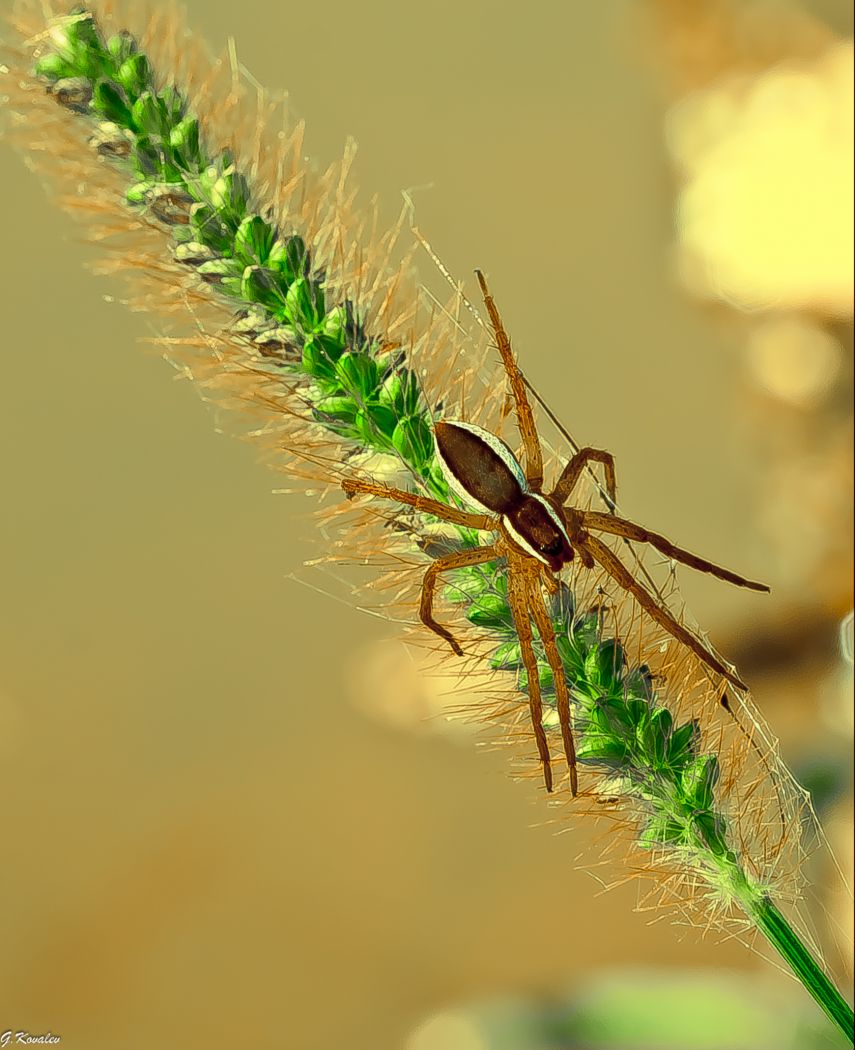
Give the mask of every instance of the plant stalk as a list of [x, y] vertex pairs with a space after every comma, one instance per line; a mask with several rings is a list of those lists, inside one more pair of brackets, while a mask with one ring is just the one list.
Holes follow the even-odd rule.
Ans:
[[855, 1018], [852, 1007], [832, 982], [781, 912], [768, 895], [745, 883], [744, 891], [738, 894], [740, 904], [830, 1020], [851, 1043], [855, 1043]]

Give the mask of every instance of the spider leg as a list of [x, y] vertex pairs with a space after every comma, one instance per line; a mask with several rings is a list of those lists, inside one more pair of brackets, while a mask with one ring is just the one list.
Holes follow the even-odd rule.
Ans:
[[729, 669], [704, 647], [702, 643], [681, 624], [667, 610], [663, 609], [644, 587], [639, 584], [610, 548], [596, 538], [589, 535], [583, 541], [591, 554], [622, 587], [634, 596], [640, 605], [650, 616], [656, 622], [675, 638], [696, 654], [701, 661], [732, 683], [742, 691], [747, 691], [748, 687], [733, 671]]
[[529, 579], [529, 606], [539, 634], [543, 643], [553, 676], [555, 686], [556, 704], [570, 779], [571, 792], [574, 797], [578, 794], [578, 782], [576, 756], [572, 725], [569, 690], [567, 685], [565, 669], [558, 650], [553, 625], [541, 595], [539, 575]]
[[764, 584], [748, 580], [729, 570], [714, 564], [672, 544], [668, 539], [633, 523], [610, 515], [591, 512], [582, 512], [582, 523], [586, 527], [642, 542], [648, 543], [664, 554], [695, 569], [736, 585], [757, 591], [769, 592], [770, 588]]
[[541, 568], [541, 577], [548, 591], [552, 595], [557, 594], [560, 586], [559, 581], [555, 574], [544, 565]]
[[613, 510], [616, 503], [616, 481], [615, 464], [613, 455], [606, 451], [589, 447], [583, 447], [566, 464], [558, 481], [550, 496], [562, 507], [571, 494], [583, 470], [591, 462], [602, 464], [604, 469], [606, 494]]
[[463, 650], [449, 630], [437, 622], [432, 616], [434, 595], [438, 576], [445, 571], [484, 563], [498, 557], [496, 544], [453, 553], [435, 559], [425, 572], [422, 585], [419, 615], [422, 622], [425, 626], [448, 642], [456, 655], [463, 656]]
[[352, 499], [357, 494], [367, 494], [405, 504], [425, 513], [429, 513], [445, 521], [479, 530], [488, 530], [493, 528], [493, 519], [486, 515], [463, 511], [426, 497], [378, 483], [369, 482], [358, 479], [349, 478], [342, 481], [342, 487], [348, 499]]
[[518, 426], [524, 443], [526, 458], [526, 477], [532, 489], [539, 492], [543, 481], [543, 459], [541, 447], [534, 421], [533, 412], [525, 390], [524, 380], [512, 350], [509, 338], [505, 330], [483, 274], [480, 270], [475, 270], [476, 276], [479, 282], [487, 311], [489, 315], [504, 368], [510, 384], [515, 404]]
[[509, 561], [507, 578], [508, 582], [508, 599], [520, 644], [522, 660], [527, 673], [529, 702], [531, 721], [543, 771], [544, 780], [547, 792], [553, 792], [553, 784], [550, 755], [547, 738], [542, 722], [542, 699], [537, 661], [533, 646], [533, 636], [529, 613], [529, 605], [526, 584], [517, 574], [523, 571], [517, 561]]

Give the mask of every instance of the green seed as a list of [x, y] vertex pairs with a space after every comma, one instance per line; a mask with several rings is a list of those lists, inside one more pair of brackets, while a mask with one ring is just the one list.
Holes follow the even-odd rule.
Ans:
[[208, 283], [215, 284], [222, 284], [224, 279], [238, 277], [240, 268], [232, 260], [224, 259], [215, 259], [199, 265], [197, 273]]
[[719, 776], [718, 761], [714, 755], [709, 754], [700, 756], [685, 768], [681, 777], [681, 786], [688, 805], [698, 810], [708, 810], [712, 804], [714, 788]]
[[169, 133], [169, 144], [175, 156], [187, 172], [196, 172], [201, 167], [202, 161], [199, 133], [199, 124], [195, 118], [185, 118], [172, 128]]
[[212, 249], [205, 245], [199, 242], [189, 241], [176, 246], [173, 251], [174, 258], [178, 262], [190, 265], [200, 265], [203, 263], [211, 261], [216, 257]]
[[95, 131], [88, 141], [91, 146], [102, 156], [117, 158], [127, 157], [130, 153], [134, 140], [132, 133], [110, 121], [102, 121], [97, 127]]
[[273, 246], [270, 253], [269, 264], [278, 269], [286, 276], [289, 283], [300, 277], [308, 276], [309, 270], [309, 256], [304, 241], [299, 236], [293, 236], [283, 241], [277, 241]]
[[275, 232], [259, 215], [246, 217], [241, 223], [235, 235], [234, 244], [235, 254], [248, 263], [258, 263], [262, 264], [266, 262], [273, 244]]
[[71, 64], [57, 52], [51, 52], [38, 59], [34, 68], [36, 75], [48, 78], [52, 80], [67, 79], [74, 76], [75, 70]]
[[253, 345], [258, 347], [264, 353], [286, 354], [295, 358], [301, 355], [297, 334], [294, 329], [287, 326], [277, 326], [261, 332], [253, 339]]
[[137, 45], [131, 34], [125, 31], [121, 31], [108, 39], [106, 46], [107, 51], [114, 61], [117, 69], [132, 55], [136, 53], [137, 49]]
[[139, 98], [151, 84], [151, 73], [148, 61], [144, 55], [138, 53], [130, 56], [119, 67], [116, 78], [129, 97], [133, 99]]
[[128, 127], [132, 125], [131, 113], [123, 89], [114, 81], [103, 78], [95, 83], [93, 98], [93, 108], [106, 119], [123, 127]]
[[144, 91], [136, 100], [131, 108], [131, 116], [132, 124], [138, 132], [154, 138], [160, 139], [167, 135], [169, 130], [164, 107], [160, 100], [150, 91]]
[[59, 104], [75, 112], [84, 113], [88, 112], [90, 102], [93, 96], [91, 81], [84, 77], [69, 77], [59, 79], [52, 84], [48, 90]]
[[[275, 271], [258, 265], [250, 265], [243, 268], [241, 292], [243, 298], [250, 302], [257, 302], [272, 311], [284, 306], [285, 297], [279, 283], [281, 279], [280, 275]], [[242, 261], [238, 258], [236, 262]]]

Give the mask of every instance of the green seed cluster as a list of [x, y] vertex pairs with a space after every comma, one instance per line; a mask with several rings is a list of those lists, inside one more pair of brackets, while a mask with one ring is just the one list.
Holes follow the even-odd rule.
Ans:
[[[197, 119], [188, 113], [183, 95], [170, 85], [158, 89], [146, 56], [126, 32], [103, 40], [92, 18], [82, 11], [53, 35], [53, 50], [39, 59], [36, 68], [60, 103], [97, 121], [92, 147], [130, 168], [133, 180], [125, 196], [130, 207], [145, 209], [172, 231], [174, 257], [241, 309], [234, 328], [283, 370], [306, 379], [305, 395], [318, 423], [364, 449], [397, 455], [431, 494], [446, 501], [449, 495], [434, 454], [429, 414], [417, 378], [400, 357], [385, 361], [379, 341], [366, 334], [351, 302], [328, 303], [323, 274], [313, 270], [309, 250], [299, 233], [284, 234], [253, 208], [250, 187], [227, 152], [213, 157], [206, 152]], [[579, 761], [603, 767], [623, 789], [648, 800], [650, 817], [641, 840], [646, 845], [676, 845], [725, 853], [723, 822], [713, 809], [717, 766], [715, 757], [699, 753], [700, 734], [694, 721], [675, 727], [668, 709], [656, 701], [647, 669], [628, 669], [622, 648], [615, 640], [603, 640], [598, 612], [576, 614], [572, 593], [564, 585], [551, 603], [556, 637], [575, 704]], [[507, 581], [501, 566], [492, 564], [454, 572], [445, 596], [466, 607], [467, 620], [497, 636], [491, 667], [515, 672], [522, 692], [529, 687], [507, 598]], [[540, 682], [545, 702], [555, 701], [554, 681], [544, 653], [539, 651]], [[469, 531], [459, 532], [459, 547], [477, 542]]]
[[447, 498], [447, 489], [434, 459], [430, 419], [417, 379], [400, 358], [392, 358], [364, 333], [351, 302], [327, 303], [323, 273], [314, 272], [306, 242], [297, 234], [285, 236], [267, 218], [253, 211], [250, 188], [227, 151], [213, 158], [205, 150], [197, 119], [188, 113], [184, 97], [171, 85], [158, 89], [149, 62], [128, 33], [119, 33], [104, 41], [92, 18], [79, 8], [76, 17], [52, 33], [53, 50], [36, 61], [36, 73], [50, 81], [50, 90], [62, 105], [99, 121], [91, 143], [103, 155], [124, 159], [137, 177], [126, 193], [128, 205], [146, 210], [172, 229], [176, 261], [194, 268], [201, 278], [244, 309], [234, 327], [266, 356], [308, 380], [306, 395], [318, 423], [372, 451], [395, 455], [439, 498]]

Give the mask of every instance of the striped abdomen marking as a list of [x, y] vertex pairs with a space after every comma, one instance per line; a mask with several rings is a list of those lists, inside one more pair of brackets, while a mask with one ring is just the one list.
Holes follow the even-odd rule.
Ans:
[[530, 491], [524, 472], [508, 446], [493, 434], [474, 425], [459, 422], [441, 421], [435, 424], [434, 430], [438, 459], [450, 488], [464, 503], [483, 511], [501, 516], [506, 533], [516, 546], [557, 572], [574, 557], [564, 524], [557, 511], [542, 494]]
[[457, 422], [439, 421], [433, 426], [438, 458], [447, 482], [454, 493], [464, 502], [480, 510], [497, 514], [508, 514], [518, 505], [529, 489], [522, 469], [508, 446], [493, 434], [474, 425]]

